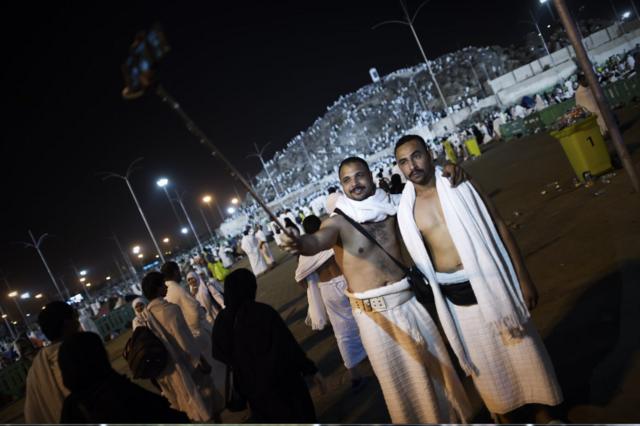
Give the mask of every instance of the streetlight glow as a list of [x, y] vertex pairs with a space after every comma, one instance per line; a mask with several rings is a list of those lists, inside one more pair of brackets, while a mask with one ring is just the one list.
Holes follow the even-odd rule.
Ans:
[[237, 205], [239, 202], [238, 198], [234, 198], [236, 197], [232, 198], [231, 202], [232, 204]]
[[207, 195], [203, 197], [202, 200], [204, 203], [208, 204], [212, 201], [212, 197], [209, 195]]
[[231, 214], [235, 213], [236, 209], [233, 207], [229, 207], [227, 210], [228, 213]]
[[111, 280], [111, 276], [107, 276], [105, 279], [108, 281]]
[[171, 240], [167, 237], [163, 239], [163, 243], [169, 243], [170, 241]]
[[39, 293], [35, 295], [35, 299], [41, 299], [43, 296], [43, 294], [41, 293]]
[[8, 317], [7, 314], [2, 314], [2, 319], [6, 319]]
[[13, 298], [17, 297], [18, 296], [18, 292], [17, 291], [13, 291], [8, 294], [8, 297]]
[[86, 281], [86, 277], [81, 277], [79, 281], [82, 283]]
[[540, 4], [545, 4], [547, 1], [548, 0], [539, 0]]
[[79, 272], [80, 276], [85, 276], [87, 275], [87, 271], [86, 270], [82, 270]]
[[25, 300], [30, 298], [31, 296], [29, 292], [26, 292], [20, 295], [20, 299], [21, 299]]
[[629, 11], [625, 11], [622, 15], [622, 20], [627, 19], [631, 16], [631, 12]]
[[89, 281], [87, 284], [86, 282], [86, 287], [91, 287], [91, 283]]
[[188, 234], [188, 228], [184, 227], [182, 228], [181, 229], [181, 233], [185, 235]]
[[161, 178], [156, 182], [159, 187], [163, 188], [168, 185], [169, 182], [167, 178]]
[[139, 246], [134, 246], [132, 249], [133, 254], [139, 254], [141, 250], [141, 247]]
[[141, 253], [139, 253], [137, 257], [141, 259], [145, 256]]

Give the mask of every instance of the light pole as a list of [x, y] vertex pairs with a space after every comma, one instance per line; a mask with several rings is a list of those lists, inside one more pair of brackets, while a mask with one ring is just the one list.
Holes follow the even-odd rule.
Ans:
[[142, 158], [138, 158], [130, 164], [124, 176], [122, 175], [110, 172], [104, 173], [102, 174], [104, 175], [103, 180], [111, 178], [117, 178], [123, 180], [126, 184], [136, 205], [153, 243], [162, 262], [164, 263], [165, 261], [164, 257], [157, 242], [143, 211], [130, 183], [129, 178], [131, 174], [134, 170], [134, 165], [142, 160]]
[[169, 182], [167, 178], [161, 178], [156, 182], [157, 186], [158, 186], [162, 188], [169, 202], [173, 212], [178, 222], [180, 228], [181, 226], [182, 228], [182, 222], [175, 207], [172, 199], [167, 189], [167, 186]]
[[123, 249], [121, 244], [118, 238], [115, 234], [112, 234], [112, 236], [107, 238], [114, 241], [117, 246], [120, 253], [125, 263], [129, 268], [133, 277], [134, 280], [136, 280], [138, 275], [137, 271], [132, 263], [130, 258]]
[[214, 235], [209, 224], [204, 212], [202, 208], [200, 207], [198, 207], [199, 210], [202, 216], [204, 222], [212, 240], [214, 239]]
[[[212, 209], [211, 204], [213, 197], [209, 195], [205, 195], [202, 199], [202, 201], [210, 208], [208, 209]], [[224, 223], [224, 215], [219, 204], [220, 203], [215, 202], [222, 223], [223, 221]]]
[[[250, 154], [248, 157], [257, 157], [259, 160], [265, 171], [277, 198], [281, 197], [277, 187], [275, 183], [263, 158], [263, 153], [269, 144], [268, 142], [262, 149], [259, 149], [257, 143], [254, 143], [255, 153]], [[306, 153], [306, 148], [305, 151]], [[309, 162], [308, 158], [307, 159]]]
[[[176, 199], [180, 206], [191, 230], [199, 247], [201, 251], [203, 251], [203, 247], [199, 239], [195, 229], [181, 198], [177, 191], [177, 190], [174, 186], [174, 190], [176, 197]], [[168, 198], [171, 203], [171, 198], [166, 188], [170, 181], [166, 178], [161, 178], [156, 182], [159, 187], [163, 188]]]
[[46, 269], [53, 284], [58, 294], [63, 301], [64, 297], [61, 291], [45, 258], [40, 247], [43, 241], [48, 235], [46, 233], [41, 236], [36, 240], [36, 239], [30, 229], [28, 232], [31, 239], [32, 243], [28, 243], [24, 242], [22, 244], [26, 247], [30, 247], [36, 249], [37, 252]]
[[443, 106], [444, 111], [448, 109], [448, 105], [439, 84], [431, 67], [431, 62], [427, 57], [422, 45], [413, 25], [416, 18], [422, 7], [426, 5], [429, 0], [422, 3], [418, 8], [412, 17], [410, 17], [408, 10], [403, 0], [399, 0], [405, 16], [405, 21], [396, 20], [384, 21], [373, 26], [372, 29], [375, 29], [386, 24], [398, 24], [407, 25], [410, 29], [413, 36], [419, 48], [421, 54], [427, 67], [429, 73], [435, 85]]
[[3, 307], [0, 304], [0, 312], [1, 316], [5, 323], [5, 325], [8, 331], [12, 338], [12, 340], [14, 340], [18, 337], [10, 322], [7, 314]]

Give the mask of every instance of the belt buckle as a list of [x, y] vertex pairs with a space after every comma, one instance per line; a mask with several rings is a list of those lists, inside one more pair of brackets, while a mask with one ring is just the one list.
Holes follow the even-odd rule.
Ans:
[[377, 297], [369, 299], [369, 300], [372, 310], [381, 311], [386, 309], [386, 304], [384, 298], [385, 297]]
[[373, 311], [373, 310], [371, 302], [372, 299], [364, 299], [362, 300], [364, 308], [363, 310], [366, 312], [370, 312]]

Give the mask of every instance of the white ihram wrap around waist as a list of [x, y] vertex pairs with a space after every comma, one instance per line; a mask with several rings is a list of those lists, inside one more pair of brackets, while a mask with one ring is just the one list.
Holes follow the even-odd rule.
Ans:
[[353, 309], [353, 314], [358, 326], [361, 338], [375, 374], [381, 386], [386, 404], [393, 423], [454, 423], [465, 422], [470, 416], [470, 406], [465, 392], [455, 371], [436, 325], [425, 309], [416, 299], [410, 289], [409, 283], [406, 278], [398, 282], [363, 292], [345, 293], [354, 301], [361, 301], [374, 298], [383, 298], [387, 308], [377, 311], [367, 311], [360, 309]]

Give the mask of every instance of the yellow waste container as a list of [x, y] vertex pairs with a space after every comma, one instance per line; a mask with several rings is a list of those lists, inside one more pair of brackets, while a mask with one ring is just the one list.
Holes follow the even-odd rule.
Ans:
[[551, 132], [551, 136], [559, 140], [564, 151], [576, 175], [581, 182], [585, 182], [585, 176], [588, 174], [595, 176], [602, 174], [612, 168], [611, 160], [598, 126], [596, 116], [591, 116], [582, 121], [559, 131]]
[[481, 152], [478, 144], [476, 138], [472, 138], [465, 141], [465, 145], [470, 156], [475, 157], [479, 157], [481, 154]]
[[457, 162], [457, 156], [453, 147], [451, 143], [448, 140], [443, 142], [446, 158], [449, 162], [456, 164]]

